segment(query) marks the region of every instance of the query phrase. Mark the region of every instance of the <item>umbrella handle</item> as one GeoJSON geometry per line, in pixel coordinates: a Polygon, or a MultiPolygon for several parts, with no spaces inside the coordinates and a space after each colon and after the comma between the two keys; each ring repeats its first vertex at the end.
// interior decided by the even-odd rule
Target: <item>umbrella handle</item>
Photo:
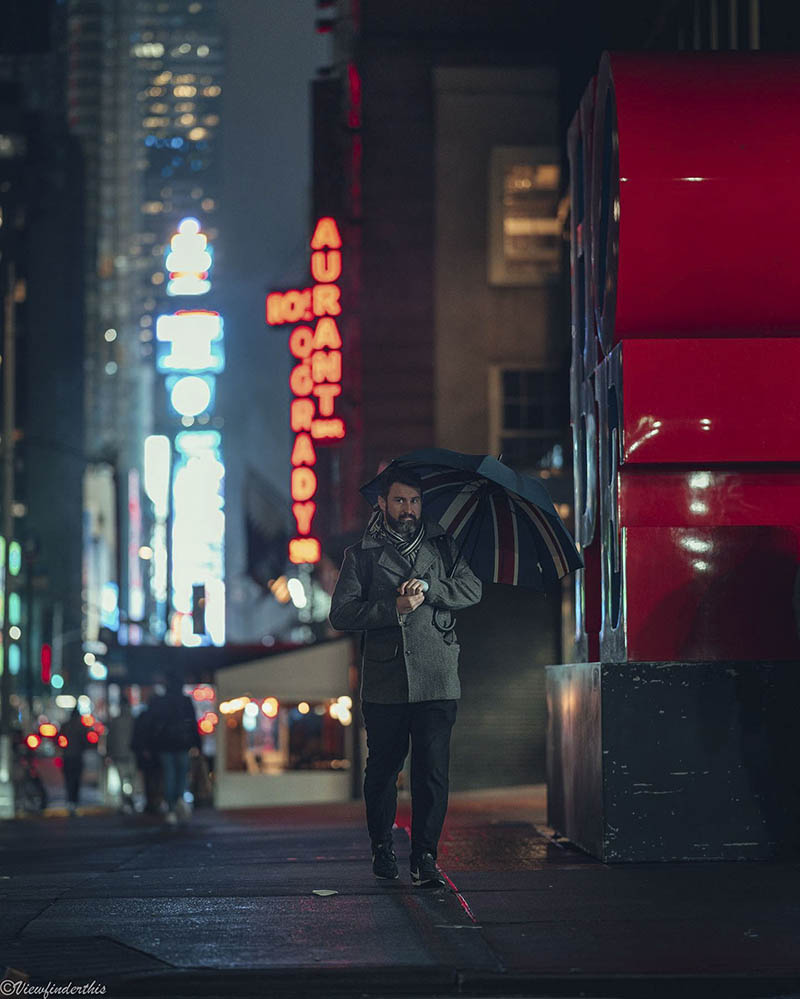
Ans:
{"type": "Polygon", "coordinates": [[[434,608],[433,613],[433,623],[437,630],[444,635],[446,635],[454,631],[456,622],[456,614],[452,611],[446,611],[439,608],[434,608]],[[449,614],[450,616],[449,624],[445,625],[440,624],[437,616],[441,614],[449,614]]]}

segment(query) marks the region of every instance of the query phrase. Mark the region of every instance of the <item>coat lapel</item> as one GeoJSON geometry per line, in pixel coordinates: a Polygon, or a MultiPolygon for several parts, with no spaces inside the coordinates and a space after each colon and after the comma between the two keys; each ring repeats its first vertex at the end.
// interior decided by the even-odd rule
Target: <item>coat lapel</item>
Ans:
{"type": "Polygon", "coordinates": [[[379,566],[388,571],[397,574],[404,580],[410,577],[411,569],[410,563],[400,555],[396,548],[391,543],[384,546],[378,561],[379,566]]]}
{"type": "MultiPolygon", "coordinates": [[[[385,544],[378,559],[378,565],[384,569],[400,575],[403,580],[411,578],[422,578],[430,569],[439,557],[439,550],[436,542],[431,539],[437,535],[444,533],[440,527],[435,525],[428,525],[428,535],[420,547],[413,568],[409,561],[401,555],[393,544],[389,543],[385,544]]],[[[374,539],[370,539],[369,547],[376,547],[374,539]]],[[[366,541],[363,546],[368,547],[366,541]]]]}
{"type": "Polygon", "coordinates": [[[430,540],[426,539],[421,546],[412,570],[412,576],[415,578],[423,578],[436,560],[438,556],[438,552],[434,544],[430,540]]]}

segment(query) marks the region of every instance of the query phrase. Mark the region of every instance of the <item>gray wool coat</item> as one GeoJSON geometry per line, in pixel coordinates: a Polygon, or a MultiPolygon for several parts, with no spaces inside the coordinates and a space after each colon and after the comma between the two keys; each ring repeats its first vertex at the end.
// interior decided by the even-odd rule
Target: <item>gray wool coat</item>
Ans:
{"type": "Polygon", "coordinates": [[[391,542],[384,543],[366,533],[360,543],[347,549],[332,600],[329,622],[339,631],[360,631],[364,632],[361,693],[362,700],[381,703],[403,703],[460,698],[458,660],[460,648],[454,630],[447,630],[453,621],[452,613],[480,602],[483,586],[463,559],[459,560],[453,576],[449,578],[435,537],[441,535],[450,549],[452,567],[456,562],[457,544],[437,523],[426,521],[426,535],[413,565],[402,556],[391,542]],[[430,585],[422,604],[409,614],[399,614],[396,608],[397,587],[410,577],[424,580],[430,585]]]}

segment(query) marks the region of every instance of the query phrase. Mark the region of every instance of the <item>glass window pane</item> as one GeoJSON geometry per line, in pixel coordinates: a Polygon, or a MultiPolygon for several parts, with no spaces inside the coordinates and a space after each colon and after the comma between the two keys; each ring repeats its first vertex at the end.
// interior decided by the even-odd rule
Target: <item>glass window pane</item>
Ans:
{"type": "Polygon", "coordinates": [[[503,250],[506,261],[510,263],[533,263],[555,272],[558,266],[558,255],[561,224],[557,216],[559,176],[559,166],[552,164],[513,163],[505,169],[503,188],[503,250]]]}
{"type": "Polygon", "coordinates": [[[563,449],[560,436],[549,435],[538,437],[501,438],[503,462],[521,473],[530,473],[535,474],[544,470],[560,471],[563,466],[563,449]]]}
{"type": "Polygon", "coordinates": [[[521,429],[522,425],[522,415],[521,406],[514,404],[506,404],[504,407],[504,415],[503,424],[505,429],[521,429]]]}
{"type": "Polygon", "coordinates": [[[546,408],[537,400],[529,401],[525,408],[525,416],[523,426],[530,429],[545,429],[548,425],[545,419],[546,408]]]}
{"type": "Polygon", "coordinates": [[[523,372],[518,370],[507,370],[503,372],[503,392],[506,400],[513,398],[519,398],[521,389],[523,372]]]}

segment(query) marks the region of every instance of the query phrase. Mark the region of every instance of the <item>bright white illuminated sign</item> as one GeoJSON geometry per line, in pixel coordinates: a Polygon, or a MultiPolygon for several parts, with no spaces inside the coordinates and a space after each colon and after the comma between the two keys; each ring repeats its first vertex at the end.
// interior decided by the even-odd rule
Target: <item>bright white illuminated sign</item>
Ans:
{"type": "Polygon", "coordinates": [[[175,446],[179,455],[173,479],[172,578],[172,604],[177,618],[174,639],[185,645],[200,645],[204,639],[192,633],[192,589],[195,584],[204,584],[206,596],[205,621],[207,635],[214,645],[223,645],[225,640],[224,539],[225,531],[224,496],[225,469],[221,457],[221,435],[215,431],[187,431],[176,435],[175,446]]]}
{"type": "Polygon", "coordinates": [[[151,435],[146,438],[144,444],[144,486],[146,494],[153,504],[156,517],[166,517],[168,512],[167,508],[169,487],[171,458],[171,445],[168,437],[161,435],[151,435]]]}
{"type": "MultiPolygon", "coordinates": [[[[153,504],[154,515],[150,541],[152,553],[150,583],[151,593],[156,605],[157,611],[156,617],[159,622],[163,621],[168,595],[168,556],[167,537],[168,503],[170,486],[172,447],[170,439],[163,435],[151,435],[146,438],[144,444],[144,486],[146,494],[153,504]]],[[[155,628],[160,638],[163,634],[164,626],[160,623],[155,628]]]]}
{"type": "Polygon", "coordinates": [[[144,581],[138,555],[142,542],[142,532],[143,522],[140,498],[140,482],[138,469],[134,468],[128,471],[128,606],[129,622],[127,632],[127,640],[131,645],[140,644],[142,635],[141,626],[138,622],[144,617],[145,601],[144,581]]]}
{"type": "MultiPolygon", "coordinates": [[[[170,603],[168,643],[187,646],[225,643],[224,502],[224,469],[220,432],[195,429],[178,433],[173,444],[178,454],[171,469],[172,443],[167,438],[155,436],[147,439],[145,454],[146,491],[154,506],[154,523],[151,538],[151,591],[159,609],[170,603]],[[168,524],[165,482],[171,483],[171,546],[167,546],[168,524]],[[196,634],[192,611],[203,611],[204,631],[196,634]],[[198,592],[204,593],[203,608],[192,606],[198,592]]],[[[167,376],[163,382],[172,409],[189,428],[196,418],[214,412],[216,375],[224,370],[223,320],[217,311],[207,309],[184,309],[156,317],[156,369],[167,376]]],[[[183,218],[174,234],[164,263],[170,275],[166,291],[171,296],[203,295],[210,290],[209,272],[213,261],[212,250],[197,218],[183,218]]]]}
{"type": "Polygon", "coordinates": [[[170,403],[177,413],[186,417],[195,417],[209,409],[213,399],[212,380],[194,375],[188,375],[175,379],[167,379],[167,386],[170,393],[170,403]]]}
{"type": "Polygon", "coordinates": [[[162,372],[173,372],[178,371],[219,373],[224,369],[223,334],[223,318],[216,312],[199,310],[195,311],[179,311],[174,314],[159,316],[156,321],[156,338],[159,344],[159,351],[157,359],[157,369],[162,372]]]}
{"type": "Polygon", "coordinates": [[[171,296],[195,296],[207,293],[211,286],[207,276],[213,262],[207,243],[207,236],[200,231],[200,222],[194,218],[184,218],[179,225],[177,233],[171,237],[170,251],[167,255],[165,265],[170,274],[170,279],[167,285],[167,294],[171,296]]]}

